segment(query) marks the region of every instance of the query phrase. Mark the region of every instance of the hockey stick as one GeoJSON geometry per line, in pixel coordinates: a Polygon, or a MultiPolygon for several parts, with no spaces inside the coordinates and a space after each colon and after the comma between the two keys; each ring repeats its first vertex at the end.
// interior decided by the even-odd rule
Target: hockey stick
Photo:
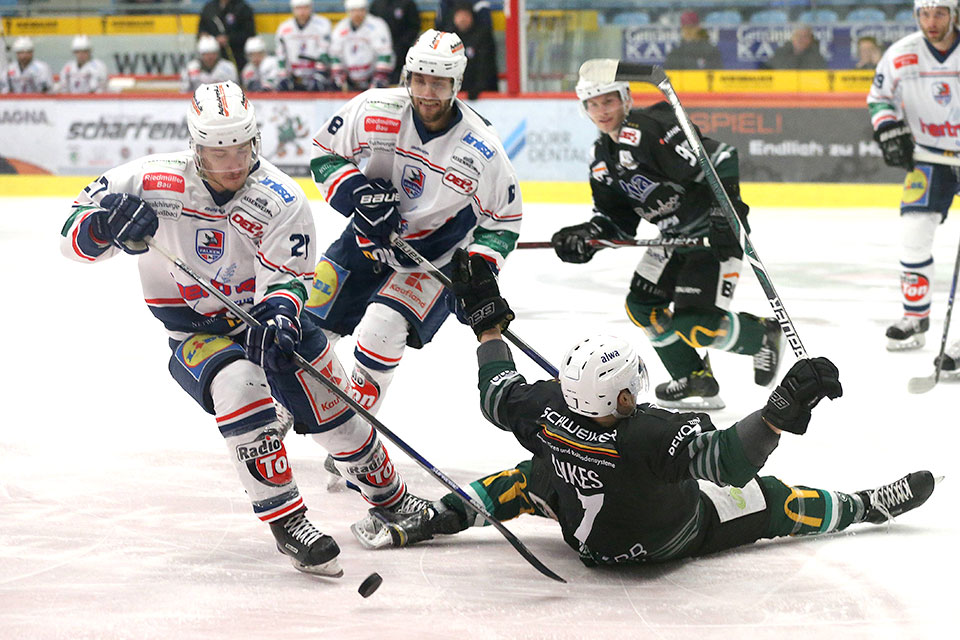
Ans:
{"type": "MultiPolygon", "coordinates": [[[[613,248],[636,246],[673,247],[709,247],[709,238],[693,238],[679,237],[674,238],[640,239],[618,240],[591,239],[586,241],[589,246],[613,248]]],[[[516,242],[516,249],[535,249],[552,248],[553,244],[549,241],[516,242]]]]}
{"type": "MultiPolygon", "coordinates": [[[[467,507],[471,508],[497,529],[526,560],[542,574],[557,581],[565,583],[564,579],[546,566],[513,534],[477,500],[469,495],[443,472],[434,466],[352,398],[335,383],[321,374],[315,367],[298,353],[293,353],[293,360],[303,371],[316,380],[349,406],[366,421],[402,450],[426,471],[461,499],[467,507]]],[[[255,328],[261,326],[260,322],[178,258],[156,244],[152,237],[148,237],[144,239],[148,246],[162,255],[207,292],[221,301],[229,311],[248,325],[255,328]]]]}
{"type": "Polygon", "coordinates": [[[658,65],[645,65],[621,62],[615,59],[594,59],[583,62],[578,73],[580,77],[604,85],[616,81],[635,81],[656,85],[668,100],[689,143],[696,156],[707,183],[713,192],[724,216],[734,232],[738,235],[740,244],[771,306],[785,336],[797,359],[807,358],[807,354],[794,325],[780,299],[769,276],[736,212],[702,143],[662,67],[658,65]]]}
{"type": "Polygon", "coordinates": [[[958,253],[956,258],[948,301],[940,349],[937,359],[934,373],[930,376],[912,378],[908,383],[908,392],[916,394],[926,393],[931,390],[939,381],[943,363],[945,350],[950,324],[960,266],[960,245],[958,245],[958,253]]]}
{"type": "MultiPolygon", "coordinates": [[[[216,26],[220,31],[220,35],[224,36],[226,40],[224,47],[228,57],[229,61],[233,63],[234,67],[237,67],[237,62],[230,44],[229,43],[229,37],[227,34],[225,26],[223,22],[219,16],[214,15],[213,20],[216,26]]],[[[242,72],[242,69],[237,68],[238,74],[242,72]]]]}
{"type": "MultiPolygon", "coordinates": [[[[393,237],[392,244],[438,281],[446,288],[452,291],[452,281],[398,235],[393,237]]],[[[539,365],[553,377],[558,377],[558,369],[525,342],[507,329],[502,332],[502,335],[516,346],[539,365]]]]}

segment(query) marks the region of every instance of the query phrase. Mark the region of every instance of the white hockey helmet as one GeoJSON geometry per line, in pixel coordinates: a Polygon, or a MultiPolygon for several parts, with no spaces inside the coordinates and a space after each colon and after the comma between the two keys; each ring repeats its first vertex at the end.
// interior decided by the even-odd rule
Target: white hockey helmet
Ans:
{"type": "Polygon", "coordinates": [[[216,52],[219,53],[220,49],[220,45],[214,37],[209,35],[204,35],[197,39],[196,50],[199,55],[216,52]]]}
{"type": "Polygon", "coordinates": [[[628,82],[618,81],[604,83],[600,83],[580,77],[575,88],[576,93],[581,107],[586,113],[586,102],[588,99],[614,92],[619,93],[624,109],[624,116],[628,113],[632,106],[632,99],[628,82]]]}
{"type": "Polygon", "coordinates": [[[262,37],[258,36],[254,36],[247,39],[244,46],[244,51],[247,56],[254,53],[266,52],[266,44],[262,37]]]}
{"type": "Polygon", "coordinates": [[[453,79],[452,103],[460,89],[467,63],[463,42],[457,34],[430,29],[419,36],[416,42],[409,49],[405,58],[405,63],[401,73],[402,83],[409,88],[410,73],[416,73],[453,79]]]}
{"type": "Polygon", "coordinates": [[[361,9],[368,9],[368,0],[344,0],[344,7],[346,11],[361,9]]]}
{"type": "Polygon", "coordinates": [[[623,339],[607,335],[599,335],[579,341],[565,355],[559,371],[559,379],[564,399],[569,409],[584,416],[601,417],[617,414],[618,396],[622,390],[628,390],[636,399],[647,391],[649,383],[646,367],[631,344],[623,339]]]}
{"type": "Polygon", "coordinates": [[[27,52],[32,52],[34,49],[34,44],[31,38],[25,36],[17,37],[12,46],[12,50],[14,53],[27,52]]]}
{"type": "Polygon", "coordinates": [[[951,16],[951,22],[956,22],[958,18],[958,0],[914,0],[914,16],[917,21],[919,27],[919,11],[923,8],[932,8],[943,7],[948,8],[951,16]]]}
{"type": "Polygon", "coordinates": [[[253,104],[248,101],[242,89],[231,80],[223,83],[203,84],[196,89],[187,116],[187,123],[199,176],[204,177],[204,171],[199,152],[199,147],[230,147],[252,140],[251,169],[257,161],[260,149],[260,138],[253,104]]]}
{"type": "Polygon", "coordinates": [[[290,0],[290,5],[291,9],[303,6],[310,6],[312,9],[313,1],[311,0],[290,0]]]}
{"type": "Polygon", "coordinates": [[[71,50],[72,52],[83,51],[90,51],[92,48],[91,42],[88,36],[82,34],[74,37],[72,41],[71,50]]]}

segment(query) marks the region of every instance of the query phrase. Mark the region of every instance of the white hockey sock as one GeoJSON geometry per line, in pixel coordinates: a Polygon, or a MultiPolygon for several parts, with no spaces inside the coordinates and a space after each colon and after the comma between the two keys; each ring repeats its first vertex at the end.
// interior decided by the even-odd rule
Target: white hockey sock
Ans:
{"type": "Polygon", "coordinates": [[[902,215],[901,289],[904,312],[904,316],[919,317],[927,317],[930,313],[934,267],[932,253],[932,246],[936,229],[942,218],[939,213],[911,213],[902,215]]]}

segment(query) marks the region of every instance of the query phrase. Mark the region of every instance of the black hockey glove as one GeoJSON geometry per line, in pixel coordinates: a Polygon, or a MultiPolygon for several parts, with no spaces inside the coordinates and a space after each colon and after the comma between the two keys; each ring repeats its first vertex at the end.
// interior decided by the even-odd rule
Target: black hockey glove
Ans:
{"type": "Polygon", "coordinates": [[[819,357],[800,360],[794,364],[771,395],[761,413],[762,418],[769,424],[779,429],[797,434],[805,434],[811,415],[811,411],[823,397],[834,399],[843,395],[837,367],[827,358],[819,357]]]}
{"type": "Polygon", "coordinates": [[[709,239],[710,247],[720,263],[731,258],[742,258],[743,252],[738,239],[726,218],[719,210],[713,210],[709,216],[709,239]]]}
{"type": "Polygon", "coordinates": [[[580,264],[588,262],[601,247],[591,246],[588,241],[604,237],[603,229],[592,221],[576,225],[562,228],[551,237],[551,243],[557,255],[563,262],[580,264]]]}
{"type": "Polygon", "coordinates": [[[288,373],[299,368],[292,358],[301,338],[301,325],[296,313],[287,306],[277,301],[268,299],[256,305],[250,310],[250,314],[260,322],[262,326],[248,329],[244,346],[247,358],[260,366],[268,373],[288,373]]]}
{"type": "Polygon", "coordinates": [[[94,213],[91,218],[91,233],[100,244],[113,244],[129,254],[141,254],[149,250],[143,239],[155,235],[158,229],[158,218],[152,207],[135,195],[126,193],[119,194],[108,194],[101,199],[100,205],[103,210],[94,213]]]}
{"type": "Polygon", "coordinates": [[[485,331],[495,327],[504,331],[515,316],[505,299],[500,295],[496,277],[489,263],[481,255],[470,256],[466,250],[458,249],[454,254],[452,261],[452,289],[465,319],[478,337],[485,331]]]}
{"type": "Polygon", "coordinates": [[[392,234],[401,232],[401,216],[398,208],[399,194],[388,179],[376,178],[354,190],[352,195],[354,206],[353,225],[358,235],[362,235],[380,248],[390,248],[392,234]]]}
{"type": "Polygon", "coordinates": [[[914,145],[909,127],[904,121],[883,122],[874,133],[874,138],[881,148],[885,163],[889,166],[902,168],[908,171],[912,171],[914,167],[913,154],[914,145]]]}

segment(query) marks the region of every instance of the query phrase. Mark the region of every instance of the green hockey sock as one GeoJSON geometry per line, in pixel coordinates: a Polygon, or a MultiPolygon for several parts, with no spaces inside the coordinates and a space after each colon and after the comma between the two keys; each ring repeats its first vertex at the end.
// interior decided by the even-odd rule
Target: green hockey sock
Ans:
{"type": "Polygon", "coordinates": [[[851,524],[862,521],[865,510],[862,499],[858,495],[801,486],[790,486],[773,477],[768,476],[760,478],[770,503],[771,520],[765,537],[769,538],[792,535],[814,535],[843,530],[851,524]]]}

